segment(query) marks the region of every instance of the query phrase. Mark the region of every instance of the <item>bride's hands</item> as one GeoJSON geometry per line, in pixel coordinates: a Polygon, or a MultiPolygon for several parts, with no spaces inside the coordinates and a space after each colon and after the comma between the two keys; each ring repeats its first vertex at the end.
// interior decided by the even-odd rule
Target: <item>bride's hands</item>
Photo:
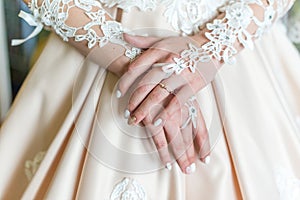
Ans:
{"type": "MultiPolygon", "coordinates": [[[[121,78],[119,84],[119,90],[116,95],[119,97],[126,93],[129,88],[138,77],[147,72],[138,84],[137,88],[130,97],[127,113],[131,116],[129,119],[129,124],[137,124],[142,121],[148,125],[151,124],[155,127],[160,127],[161,131],[154,130],[150,131],[154,134],[160,132],[166,131],[166,138],[181,131],[186,132],[184,129],[180,130],[182,120],[181,118],[181,112],[190,97],[196,93],[208,83],[212,80],[218,68],[212,62],[206,63],[200,67],[201,71],[196,69],[192,72],[188,69],[180,69],[179,66],[174,64],[174,58],[178,58],[180,53],[187,48],[189,43],[196,43],[189,38],[185,37],[173,37],[162,39],[147,37],[136,37],[127,35],[126,38],[128,42],[137,47],[147,49],[144,53],[131,63],[127,72],[121,78]],[[167,98],[170,98],[164,110],[158,112],[150,121],[149,116],[154,106],[166,101],[167,98]],[[175,96],[169,94],[175,92],[175,96]],[[175,73],[166,73],[165,71],[170,72],[175,73]],[[164,72],[161,67],[164,67],[164,72]]],[[[208,138],[204,121],[199,111],[197,122],[200,121],[199,137],[208,138]]],[[[187,156],[178,162],[183,172],[186,172],[187,163],[191,164],[193,156],[190,156],[194,153],[187,153],[187,156]]],[[[161,135],[153,138],[159,149],[162,145],[158,144],[166,144],[166,140],[161,135]]],[[[173,145],[176,148],[182,148],[183,141],[180,145],[175,142],[173,145]]],[[[166,155],[166,151],[162,151],[159,155],[166,155]]],[[[208,155],[202,155],[202,161],[208,155]]],[[[165,164],[168,158],[162,158],[165,164]]],[[[189,127],[189,135],[191,135],[192,131],[189,127]]],[[[204,145],[199,143],[200,149],[204,145]]]]}
{"type": "Polygon", "coordinates": [[[129,65],[128,70],[121,78],[119,82],[119,89],[116,96],[120,97],[127,92],[130,87],[143,73],[147,72],[145,76],[139,81],[137,88],[131,96],[128,106],[129,111],[135,120],[131,120],[130,123],[135,125],[142,121],[149,112],[151,107],[166,98],[166,94],[161,92],[161,88],[158,83],[165,85],[165,89],[176,93],[176,98],[172,99],[167,107],[159,115],[155,121],[159,120],[163,123],[182,105],[187,102],[188,98],[195,94],[209,83],[214,77],[218,69],[219,65],[207,60],[209,62],[198,62],[197,69],[196,67],[192,69],[188,68],[182,69],[181,61],[186,59],[178,60],[180,53],[184,50],[188,48],[188,44],[192,43],[196,46],[195,41],[188,37],[172,37],[160,39],[158,38],[135,36],[130,36],[126,35],[125,37],[128,42],[139,48],[148,48],[143,54],[138,57],[129,65]],[[177,59],[177,64],[173,62],[177,59]]]}

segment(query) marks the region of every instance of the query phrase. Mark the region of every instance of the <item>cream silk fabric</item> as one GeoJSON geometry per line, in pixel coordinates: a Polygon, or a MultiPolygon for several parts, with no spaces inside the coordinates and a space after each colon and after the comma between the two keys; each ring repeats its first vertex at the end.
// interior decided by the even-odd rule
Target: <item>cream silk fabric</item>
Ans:
{"type": "MultiPolygon", "coordinates": [[[[235,199],[270,199],[275,200],[292,198],[290,194],[300,177],[300,158],[299,125],[296,118],[300,116],[300,60],[299,55],[287,39],[281,26],[277,24],[262,40],[256,42],[255,51],[245,50],[237,56],[237,64],[230,66],[223,66],[214,81],[197,95],[209,130],[213,146],[210,164],[206,165],[198,161],[196,173],[189,175],[183,175],[175,164],[172,171],[163,169],[156,154],[150,154],[153,145],[151,140],[137,140],[130,136],[124,134],[123,129],[135,136],[144,135],[143,127],[127,127],[123,114],[126,98],[119,101],[115,99],[114,91],[118,78],[100,67],[88,61],[74,49],[54,35],[50,37],[47,45],[25,82],[14,103],[7,118],[0,131],[0,199],[8,200],[21,199],[77,199],[90,200],[109,199],[116,185],[126,177],[136,181],[144,188],[148,200],[166,199],[177,200],[206,199],[210,200],[235,199]],[[34,159],[39,152],[46,152],[41,159],[34,159]],[[30,171],[33,177],[27,178],[30,171]]],[[[148,35],[161,36],[161,29],[172,30],[162,15],[163,8],[152,12],[141,12],[134,10],[123,15],[122,21],[125,26],[135,29],[154,27],[158,29],[147,29],[148,35]]]]}

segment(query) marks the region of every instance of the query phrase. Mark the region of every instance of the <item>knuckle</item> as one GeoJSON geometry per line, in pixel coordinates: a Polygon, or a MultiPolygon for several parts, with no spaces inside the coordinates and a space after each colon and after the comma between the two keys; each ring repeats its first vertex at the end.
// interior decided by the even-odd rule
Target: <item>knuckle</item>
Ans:
{"type": "Polygon", "coordinates": [[[179,107],[177,108],[181,107],[180,103],[178,99],[179,98],[173,98],[170,102],[170,106],[179,107]]]}
{"type": "Polygon", "coordinates": [[[167,109],[166,109],[163,114],[164,115],[166,119],[169,119],[165,122],[167,123],[172,121],[168,121],[170,120],[173,120],[174,118],[174,116],[173,116],[169,113],[167,109]]]}
{"type": "Polygon", "coordinates": [[[142,84],[138,86],[137,92],[138,94],[147,92],[150,88],[150,85],[146,84],[142,84]]]}
{"type": "Polygon", "coordinates": [[[157,149],[162,149],[167,147],[168,145],[166,141],[166,140],[159,139],[155,139],[155,136],[154,138],[154,142],[155,144],[157,149]]]}
{"type": "Polygon", "coordinates": [[[152,101],[160,101],[163,97],[163,93],[161,91],[155,90],[154,90],[150,97],[152,101]]]}
{"type": "Polygon", "coordinates": [[[143,123],[146,125],[150,125],[152,122],[153,121],[149,118],[151,117],[147,117],[150,115],[148,115],[143,119],[143,123]]]}
{"type": "Polygon", "coordinates": [[[179,145],[178,143],[177,145],[173,145],[173,149],[176,155],[177,155],[177,159],[178,159],[185,155],[186,149],[188,149],[184,147],[186,146],[182,144],[179,145]]]}
{"type": "Polygon", "coordinates": [[[147,116],[147,112],[143,109],[141,108],[136,111],[138,112],[135,112],[135,116],[138,118],[142,118],[146,116],[147,116]]]}

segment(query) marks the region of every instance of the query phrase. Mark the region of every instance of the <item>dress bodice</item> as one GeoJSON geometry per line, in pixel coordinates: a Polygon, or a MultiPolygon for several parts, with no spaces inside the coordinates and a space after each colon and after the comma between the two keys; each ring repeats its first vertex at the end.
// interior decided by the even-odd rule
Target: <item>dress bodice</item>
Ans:
{"type": "MultiPolygon", "coordinates": [[[[198,31],[200,26],[205,22],[211,19],[215,16],[217,12],[217,8],[223,5],[227,0],[213,0],[215,1],[207,0],[99,0],[103,5],[108,8],[116,7],[120,8],[125,11],[124,15],[130,16],[131,15],[134,17],[135,25],[140,21],[143,16],[138,12],[142,12],[148,18],[147,20],[149,23],[148,27],[152,25],[158,25],[154,24],[153,20],[165,21],[167,24],[163,25],[163,27],[168,29],[170,28],[175,31],[179,31],[184,34],[191,34],[198,31]],[[154,17],[148,17],[152,15],[154,17]]],[[[142,22],[146,26],[147,22],[143,21],[142,22]]]]}

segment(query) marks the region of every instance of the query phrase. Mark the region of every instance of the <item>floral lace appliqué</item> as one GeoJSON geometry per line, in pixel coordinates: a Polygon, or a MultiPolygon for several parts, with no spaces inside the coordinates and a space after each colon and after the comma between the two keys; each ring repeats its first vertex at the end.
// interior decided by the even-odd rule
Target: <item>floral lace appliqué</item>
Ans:
{"type": "Polygon", "coordinates": [[[125,178],[115,186],[110,196],[110,200],[147,200],[147,197],[144,189],[136,180],[128,178],[125,178]]]}
{"type": "Polygon", "coordinates": [[[33,159],[34,160],[27,160],[25,163],[25,174],[29,182],[31,180],[38,169],[42,161],[43,160],[46,153],[47,152],[42,151],[38,153],[37,153],[33,159]]]}
{"type": "Polygon", "coordinates": [[[217,13],[217,8],[224,4],[228,0],[216,0],[212,1],[206,0],[99,0],[105,6],[110,8],[116,6],[128,12],[133,8],[137,8],[142,11],[151,11],[156,9],[158,5],[162,5],[166,7],[164,15],[175,30],[181,31],[185,34],[191,34],[199,31],[199,26],[210,19],[214,17],[217,13]]]}
{"type": "Polygon", "coordinates": [[[123,29],[120,23],[113,20],[107,20],[106,17],[110,15],[103,9],[101,4],[99,1],[91,0],[44,0],[41,6],[38,7],[37,0],[32,0],[30,5],[32,13],[32,15],[22,12],[21,17],[25,19],[29,24],[37,27],[35,31],[31,35],[31,36],[24,40],[12,40],[13,45],[17,45],[24,42],[40,32],[42,26],[50,27],[65,41],[69,41],[70,38],[74,38],[74,40],[78,42],[82,41],[86,41],[88,45],[88,48],[92,48],[96,46],[103,47],[109,42],[123,46],[125,49],[125,55],[131,59],[132,59],[140,53],[140,49],[132,47],[123,40],[123,29]],[[75,26],[71,26],[66,23],[69,17],[69,13],[75,8],[78,8],[82,10],[87,18],[86,23],[76,27],[75,26]],[[98,34],[96,31],[97,27],[101,29],[103,35],[98,34]]]}
{"type": "Polygon", "coordinates": [[[197,114],[197,110],[194,104],[197,103],[196,97],[194,96],[193,96],[189,98],[188,102],[185,103],[185,105],[188,109],[189,116],[185,123],[181,126],[181,129],[183,129],[187,127],[189,123],[192,123],[194,129],[198,128],[197,127],[197,121],[196,123],[197,114]]]}
{"type": "Polygon", "coordinates": [[[225,3],[227,0],[206,1],[208,0],[161,0],[162,4],[166,6],[166,10],[164,13],[164,15],[175,30],[179,30],[188,35],[199,31],[199,27],[207,21],[213,18],[217,14],[216,9],[225,3]]]}

